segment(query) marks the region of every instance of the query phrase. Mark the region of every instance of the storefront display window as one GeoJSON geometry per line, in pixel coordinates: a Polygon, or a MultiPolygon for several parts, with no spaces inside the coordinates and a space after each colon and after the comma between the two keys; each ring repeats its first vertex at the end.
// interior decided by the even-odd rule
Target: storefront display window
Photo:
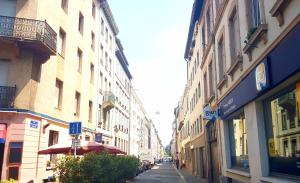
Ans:
{"type": "Polygon", "coordinates": [[[249,169],[248,151],[247,140],[247,131],[245,122],[245,118],[243,113],[242,113],[238,115],[237,115],[228,121],[229,129],[230,146],[231,152],[231,163],[233,168],[237,168],[248,171],[249,169]]]}
{"type": "Polygon", "coordinates": [[[265,102],[266,110],[265,114],[267,118],[266,123],[266,129],[268,148],[269,159],[270,167],[270,171],[276,173],[281,173],[293,175],[300,176],[300,118],[299,114],[300,94],[300,83],[293,86],[286,91],[281,92],[275,96],[271,98],[265,102]]]}

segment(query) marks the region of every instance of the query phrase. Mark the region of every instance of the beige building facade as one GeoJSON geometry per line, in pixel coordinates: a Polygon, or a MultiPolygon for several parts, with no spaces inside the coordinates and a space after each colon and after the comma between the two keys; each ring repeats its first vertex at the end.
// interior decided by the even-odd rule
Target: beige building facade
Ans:
{"type": "MultiPolygon", "coordinates": [[[[213,182],[298,182],[300,177],[299,170],[299,91],[299,67],[297,48],[299,44],[299,1],[287,1],[275,0],[271,1],[257,0],[208,0],[206,1],[195,1],[192,15],[190,28],[185,55],[188,65],[188,90],[184,96],[190,103],[190,109],[196,108],[197,113],[202,114],[205,130],[208,175],[207,180],[213,182]],[[203,98],[202,109],[197,109],[197,101],[195,89],[192,82],[199,80],[203,98]],[[205,120],[207,111],[219,115],[213,120],[205,120]],[[200,76],[196,75],[200,66],[200,76]]],[[[182,143],[193,136],[189,132],[184,138],[180,137],[182,143]]],[[[178,127],[185,126],[184,120],[180,118],[178,127]]],[[[188,131],[193,131],[193,127],[190,123],[188,131]]],[[[193,117],[189,115],[189,123],[193,117]]]]}

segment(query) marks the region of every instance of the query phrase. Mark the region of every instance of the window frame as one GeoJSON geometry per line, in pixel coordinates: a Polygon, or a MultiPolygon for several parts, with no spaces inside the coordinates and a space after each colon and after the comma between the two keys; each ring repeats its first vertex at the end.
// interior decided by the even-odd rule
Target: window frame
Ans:
{"type": "Polygon", "coordinates": [[[7,166],[7,177],[10,178],[9,175],[9,168],[18,168],[18,179],[16,180],[19,180],[20,176],[20,168],[22,163],[23,155],[24,142],[22,141],[10,141],[8,145],[8,151],[7,166]],[[21,153],[20,151],[21,155],[20,162],[18,163],[10,163],[11,149],[10,147],[12,143],[20,143],[22,144],[21,153]]]}

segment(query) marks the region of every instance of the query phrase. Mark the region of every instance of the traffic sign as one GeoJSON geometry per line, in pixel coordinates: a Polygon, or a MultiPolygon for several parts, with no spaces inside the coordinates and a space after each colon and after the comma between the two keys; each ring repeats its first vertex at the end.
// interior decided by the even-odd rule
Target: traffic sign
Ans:
{"type": "Polygon", "coordinates": [[[77,135],[81,134],[82,130],[82,126],[81,122],[70,122],[69,125],[69,135],[77,135]]]}

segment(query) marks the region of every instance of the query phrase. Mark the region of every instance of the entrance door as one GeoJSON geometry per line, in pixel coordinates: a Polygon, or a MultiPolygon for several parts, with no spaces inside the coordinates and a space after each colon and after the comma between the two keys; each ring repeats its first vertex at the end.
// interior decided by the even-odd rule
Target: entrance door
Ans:
{"type": "Polygon", "coordinates": [[[2,171],[3,163],[4,151],[4,147],[5,143],[1,143],[0,141],[0,180],[3,180],[1,179],[2,171]]]}
{"type": "Polygon", "coordinates": [[[0,86],[7,86],[8,75],[9,65],[10,62],[5,60],[0,60],[0,86]]]}
{"type": "Polygon", "coordinates": [[[16,16],[16,0],[1,0],[0,3],[0,15],[14,17],[16,16]]]}

